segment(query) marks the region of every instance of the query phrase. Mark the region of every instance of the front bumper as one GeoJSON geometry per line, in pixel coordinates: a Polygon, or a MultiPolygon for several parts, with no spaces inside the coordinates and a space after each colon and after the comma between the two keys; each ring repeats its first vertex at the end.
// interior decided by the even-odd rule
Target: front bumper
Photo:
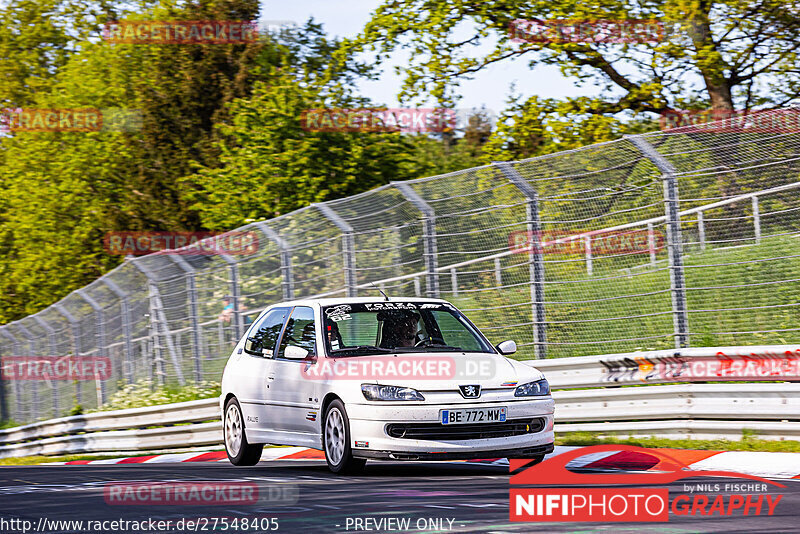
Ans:
{"type": "MultiPolygon", "coordinates": [[[[372,459],[402,460],[419,461],[443,461],[477,459],[487,459],[487,451],[444,452],[440,453],[426,452],[414,452],[414,453],[390,451],[353,450],[353,457],[372,459]]],[[[491,456],[499,458],[530,458],[552,453],[554,449],[553,443],[524,448],[491,450],[491,456]]]]}
{"type": "MultiPolygon", "coordinates": [[[[431,460],[461,459],[495,457],[511,457],[537,456],[551,451],[554,440],[553,425],[554,401],[550,398],[517,401],[511,400],[487,403],[431,404],[348,404],[347,411],[350,422],[351,446],[354,456],[368,458],[404,459],[431,460]],[[544,426],[541,431],[512,436],[492,438],[451,440],[434,440],[397,438],[387,435],[386,426],[392,423],[438,423],[440,410],[454,408],[489,408],[507,406],[507,421],[538,417],[544,419],[544,426]]],[[[443,429],[449,428],[442,424],[443,429]]]]}

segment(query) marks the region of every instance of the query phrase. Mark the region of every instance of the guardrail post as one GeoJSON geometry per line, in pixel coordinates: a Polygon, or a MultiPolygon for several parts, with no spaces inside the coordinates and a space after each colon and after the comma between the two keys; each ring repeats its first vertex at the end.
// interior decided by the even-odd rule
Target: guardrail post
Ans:
{"type": "MultiPolygon", "coordinates": [[[[177,355],[169,328],[156,278],[153,274],[144,264],[140,265],[136,260],[129,260],[131,264],[143,273],[147,278],[150,297],[150,302],[151,324],[154,324],[156,329],[155,336],[164,338],[174,367],[179,384],[183,386],[185,383],[181,367],[181,363],[177,355]],[[163,330],[163,334],[159,334],[159,330],[163,330]]],[[[156,362],[162,366],[160,378],[163,384],[166,377],[163,367],[163,358],[158,358],[162,361],[156,362]]],[[[158,352],[160,347],[154,345],[154,350],[158,352]]],[[[152,339],[155,344],[157,339],[152,339]]]]}
{"type": "Polygon", "coordinates": [[[239,274],[237,261],[231,256],[227,254],[219,254],[220,258],[224,260],[228,264],[230,272],[230,284],[233,309],[232,320],[235,341],[238,342],[240,338],[243,334],[242,329],[243,323],[241,315],[240,296],[239,274]]]}
{"type": "Polygon", "coordinates": [[[200,344],[199,309],[198,310],[195,270],[187,261],[177,254],[172,254],[168,257],[181,268],[186,273],[187,281],[187,290],[189,299],[190,313],[190,319],[192,334],[193,353],[195,375],[195,379],[198,383],[202,381],[202,372],[200,344]]]}
{"type": "Polygon", "coordinates": [[[752,198],[753,220],[754,227],[755,243],[759,244],[761,240],[761,230],[760,215],[759,202],[758,197],[754,195],[752,198]]]}
{"type": "Polygon", "coordinates": [[[657,256],[656,243],[654,229],[652,222],[647,224],[648,241],[649,257],[651,266],[655,268],[657,264],[657,256]]]}
{"type": "MultiPolygon", "coordinates": [[[[3,355],[1,350],[0,352],[0,421],[4,424],[10,421],[8,406],[7,402],[6,381],[2,357],[3,355]]],[[[1,329],[0,333],[4,333],[1,329]]]]}
{"type": "MultiPolygon", "coordinates": [[[[88,303],[95,313],[97,333],[97,349],[98,356],[104,356],[110,359],[108,352],[108,341],[106,338],[105,323],[103,309],[92,297],[85,293],[85,289],[83,288],[76,291],[79,296],[88,303]],[[102,354],[99,348],[102,347],[102,354]]],[[[95,378],[95,382],[99,384],[98,407],[104,403],[105,399],[105,383],[95,378]]]]}
{"type": "Polygon", "coordinates": [[[435,225],[435,211],[409,184],[402,182],[391,182],[391,185],[395,187],[414,207],[422,213],[423,217],[423,230],[424,258],[427,274],[427,279],[426,283],[428,296],[432,298],[439,298],[440,294],[438,269],[437,246],[437,237],[435,225]]]}
{"type": "Polygon", "coordinates": [[[628,140],[636,147],[661,171],[662,175],[667,226],[667,240],[674,324],[675,345],[678,349],[689,345],[688,314],[683,260],[678,188],[676,176],[677,172],[670,162],[659,153],[641,136],[627,136],[628,140]]]}
{"type": "MultiPolygon", "coordinates": [[[[32,358],[36,355],[36,351],[34,347],[34,342],[35,336],[23,325],[19,322],[14,322],[9,324],[11,324],[17,327],[17,328],[28,341],[28,358],[32,358]]],[[[32,413],[35,414],[39,413],[39,380],[34,380],[30,387],[32,398],[32,413]]],[[[34,417],[31,419],[35,419],[35,415],[34,417]]]]}
{"type": "Polygon", "coordinates": [[[280,256],[282,280],[281,285],[284,300],[294,300],[294,289],[290,248],[288,244],[275,230],[270,227],[263,221],[257,221],[254,224],[268,239],[276,244],[280,252],[280,256]]]}
{"type": "Polygon", "coordinates": [[[586,266],[588,276],[593,276],[593,262],[592,253],[591,236],[587,234],[584,238],[584,246],[586,266]]]}
{"type": "MultiPolygon", "coordinates": [[[[23,406],[21,396],[21,390],[19,378],[14,378],[14,392],[16,407],[16,411],[17,417],[23,418],[23,406]]],[[[12,349],[15,355],[20,355],[19,342],[15,336],[9,332],[7,327],[0,328],[0,333],[10,340],[12,345],[12,349]]],[[[16,421],[19,422],[28,422],[26,417],[24,421],[16,421]]]]}
{"type": "Polygon", "coordinates": [[[547,350],[544,284],[544,271],[543,252],[541,242],[541,233],[542,229],[540,220],[538,195],[532,185],[522,177],[512,165],[506,162],[495,162],[494,164],[503,174],[523,195],[526,199],[526,225],[531,245],[529,268],[529,274],[531,282],[531,297],[533,308],[533,333],[535,357],[539,359],[545,359],[547,350]]]}
{"type": "MultiPolygon", "coordinates": [[[[55,330],[50,326],[48,322],[43,319],[36,314],[31,316],[48,334],[48,342],[50,349],[51,355],[58,357],[55,338],[55,330]]],[[[59,392],[54,382],[51,382],[51,386],[53,397],[53,417],[58,417],[60,413],[59,400],[59,392]]]]}
{"type": "MultiPolygon", "coordinates": [[[[59,302],[52,304],[53,308],[66,318],[70,325],[73,338],[73,351],[76,358],[81,356],[81,331],[79,321],[59,302]]],[[[82,393],[80,385],[80,381],[76,381],[76,402],[78,405],[82,405],[82,393]]]]}
{"type": "Polygon", "coordinates": [[[99,278],[120,300],[120,305],[122,332],[125,346],[124,352],[125,363],[124,361],[123,375],[129,384],[133,383],[134,379],[133,349],[132,344],[132,333],[128,298],[128,294],[123,291],[116,283],[106,277],[99,278]]]}
{"type": "Polygon", "coordinates": [[[357,297],[357,292],[356,287],[357,283],[356,276],[355,248],[354,233],[352,226],[348,223],[332,209],[324,203],[311,204],[316,208],[342,232],[343,265],[346,293],[347,297],[357,297]]]}

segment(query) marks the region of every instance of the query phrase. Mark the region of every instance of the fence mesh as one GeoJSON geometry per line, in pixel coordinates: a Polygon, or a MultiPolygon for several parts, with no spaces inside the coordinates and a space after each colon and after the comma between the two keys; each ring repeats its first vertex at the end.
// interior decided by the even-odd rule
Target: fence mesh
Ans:
{"type": "Polygon", "coordinates": [[[800,111],[793,109],[762,115],[760,127],[729,121],[648,134],[527,160],[486,166],[387,186],[236,229],[258,236],[253,254],[232,256],[158,254],[131,258],[105,276],[38,313],[0,328],[0,352],[4,359],[4,387],[10,420],[21,423],[65,415],[78,403],[85,409],[94,409],[125,384],[147,380],[155,387],[218,379],[234,343],[263,308],[282,300],[319,296],[376,295],[372,283],[392,296],[433,296],[450,300],[470,317],[493,342],[516,339],[519,359],[550,358],[690,346],[790,343],[800,340],[800,194],[800,111]],[[111,361],[110,374],[90,380],[21,380],[6,366],[14,357],[105,356],[111,361]],[[222,314],[226,302],[232,302],[233,314],[222,314]],[[670,201],[669,186],[674,186],[678,196],[670,201]]]}

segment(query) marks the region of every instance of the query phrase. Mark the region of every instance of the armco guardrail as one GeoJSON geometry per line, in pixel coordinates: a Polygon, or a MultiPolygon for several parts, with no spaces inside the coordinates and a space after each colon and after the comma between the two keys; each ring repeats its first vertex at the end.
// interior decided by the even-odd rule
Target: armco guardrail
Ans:
{"type": "MultiPolygon", "coordinates": [[[[767,439],[800,439],[800,382],[798,367],[800,363],[800,346],[761,346],[682,349],[560,359],[528,361],[545,372],[555,391],[557,432],[582,431],[639,436],[708,439],[739,439],[746,428],[767,439]],[[711,382],[732,381],[736,383],[685,383],[657,385],[684,382],[711,382]]],[[[152,451],[185,447],[220,445],[222,438],[218,398],[190,402],[67,417],[0,431],[0,457],[71,453],[152,451]]]]}
{"type": "Polygon", "coordinates": [[[0,457],[10,457],[40,454],[62,454],[100,452],[157,450],[162,449],[213,445],[221,443],[221,424],[219,420],[219,399],[212,398],[201,400],[148,407],[95,413],[54,419],[0,431],[0,457]]]}
{"type": "Polygon", "coordinates": [[[800,381],[800,345],[773,345],[769,346],[735,347],[712,347],[677,349],[545,360],[530,360],[525,362],[543,371],[554,389],[602,387],[619,385],[719,381],[800,381]]]}

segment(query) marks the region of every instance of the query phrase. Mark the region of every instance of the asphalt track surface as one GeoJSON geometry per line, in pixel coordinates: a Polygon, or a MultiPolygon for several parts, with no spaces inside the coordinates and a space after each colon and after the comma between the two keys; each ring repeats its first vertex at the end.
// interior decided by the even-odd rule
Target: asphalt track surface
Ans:
{"type": "MultiPolygon", "coordinates": [[[[423,463],[371,462],[362,475],[350,477],[335,476],[319,461],[273,461],[248,468],[238,468],[225,463],[0,467],[0,531],[14,533],[9,519],[26,519],[38,526],[41,517],[50,520],[171,520],[207,518],[209,523],[197,527],[199,532],[223,532],[221,522],[212,530],[214,518],[277,518],[278,532],[307,533],[383,532],[537,532],[692,533],[696,532],[757,533],[800,532],[800,480],[780,480],[787,488],[771,488],[769,493],[783,493],[783,498],[772,516],[695,517],[670,515],[669,523],[513,523],[509,521],[509,475],[506,467],[465,463],[423,463]],[[249,481],[271,489],[272,496],[260,504],[203,506],[185,505],[122,505],[106,503],[108,483],[136,482],[249,481]],[[410,518],[409,530],[377,530],[374,522],[382,518],[410,518]],[[355,530],[357,518],[374,520],[367,525],[355,530]]],[[[122,532],[117,530],[56,529],[51,526],[43,532],[122,532]]],[[[684,480],[670,485],[670,496],[682,493],[684,480]]],[[[717,482],[721,480],[695,478],[690,483],[717,482]]],[[[229,526],[227,532],[244,532],[240,527],[235,530],[229,526]]],[[[150,531],[188,532],[174,529],[150,531]]],[[[246,532],[268,532],[250,528],[246,532]]]]}

